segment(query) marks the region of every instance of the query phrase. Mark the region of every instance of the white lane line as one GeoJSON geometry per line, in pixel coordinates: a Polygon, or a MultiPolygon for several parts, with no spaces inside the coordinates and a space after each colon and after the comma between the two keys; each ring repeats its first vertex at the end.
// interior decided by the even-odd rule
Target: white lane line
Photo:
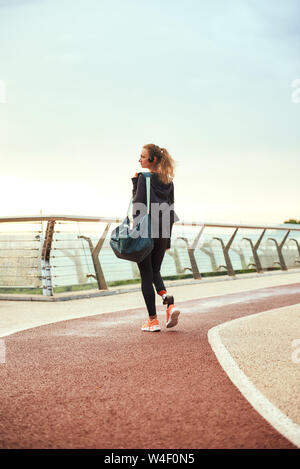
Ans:
{"type": "MultiPolygon", "coordinates": [[[[258,413],[280,433],[287,439],[296,446],[300,448],[300,425],[296,424],[273,404],[260,392],[238,366],[222,342],[219,333],[221,329],[228,325],[228,321],[224,323],[214,327],[208,331],[208,340],[220,364],[233,383],[258,413]]],[[[229,322],[238,321],[237,319],[229,322]]]]}

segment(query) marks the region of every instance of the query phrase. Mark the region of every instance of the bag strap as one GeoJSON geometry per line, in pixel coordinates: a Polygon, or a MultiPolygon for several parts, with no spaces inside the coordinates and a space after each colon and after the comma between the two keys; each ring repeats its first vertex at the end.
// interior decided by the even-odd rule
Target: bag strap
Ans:
{"type": "MultiPolygon", "coordinates": [[[[147,204],[147,214],[151,213],[150,212],[150,186],[151,174],[147,172],[141,172],[142,176],[146,179],[146,186],[147,204]]],[[[131,209],[133,201],[133,195],[130,200],[127,212],[127,217],[130,218],[129,214],[130,214],[131,209]]]]}
{"type": "Polygon", "coordinates": [[[146,181],[146,185],[147,203],[147,214],[151,213],[150,212],[150,187],[151,175],[152,174],[144,172],[146,173],[142,173],[143,177],[145,177],[146,181]]]}

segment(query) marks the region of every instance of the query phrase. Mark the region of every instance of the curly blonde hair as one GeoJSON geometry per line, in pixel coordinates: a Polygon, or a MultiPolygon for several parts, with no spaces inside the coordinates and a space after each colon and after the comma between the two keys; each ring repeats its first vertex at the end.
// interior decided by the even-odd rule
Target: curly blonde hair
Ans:
{"type": "Polygon", "coordinates": [[[165,184],[167,184],[173,181],[175,170],[175,163],[173,159],[166,148],[161,148],[154,144],[147,144],[142,147],[147,149],[150,159],[154,160],[154,157],[158,158],[154,164],[153,168],[158,175],[159,179],[165,184]]]}

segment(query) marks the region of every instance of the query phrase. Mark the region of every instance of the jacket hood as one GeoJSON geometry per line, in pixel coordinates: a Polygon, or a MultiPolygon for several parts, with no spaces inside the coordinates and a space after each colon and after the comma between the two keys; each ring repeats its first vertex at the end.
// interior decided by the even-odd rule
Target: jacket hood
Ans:
{"type": "MultiPolygon", "coordinates": [[[[169,206],[173,206],[174,202],[174,186],[173,182],[165,184],[161,181],[156,173],[152,173],[151,176],[151,189],[150,191],[151,203],[158,203],[160,204],[166,202],[169,206]]],[[[172,223],[180,220],[172,207],[171,213],[172,219],[172,223]]],[[[146,199],[146,192],[144,193],[140,193],[139,197],[139,201],[146,199]]],[[[137,187],[137,180],[141,175],[143,173],[138,173],[138,178],[133,178],[133,184],[137,187]]],[[[162,211],[167,210],[166,207],[162,207],[162,211]]],[[[150,210],[151,213],[151,207],[150,210]]]]}
{"type": "Polygon", "coordinates": [[[159,178],[157,174],[153,173],[151,176],[151,186],[155,193],[160,199],[167,200],[169,199],[170,195],[173,190],[173,183],[164,184],[159,178]]]}

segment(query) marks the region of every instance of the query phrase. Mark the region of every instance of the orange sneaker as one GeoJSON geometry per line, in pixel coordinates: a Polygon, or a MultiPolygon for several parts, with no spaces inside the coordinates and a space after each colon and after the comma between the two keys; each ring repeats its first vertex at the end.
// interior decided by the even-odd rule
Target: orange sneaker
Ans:
{"type": "Polygon", "coordinates": [[[142,326],[141,330],[144,331],[156,332],[161,330],[159,323],[157,318],[150,320],[150,318],[148,318],[147,322],[142,326]]]}
{"type": "Polygon", "coordinates": [[[180,314],[180,310],[173,305],[175,304],[170,304],[167,308],[166,313],[167,317],[166,318],[166,327],[169,328],[176,326],[178,322],[178,318],[180,314]]]}

